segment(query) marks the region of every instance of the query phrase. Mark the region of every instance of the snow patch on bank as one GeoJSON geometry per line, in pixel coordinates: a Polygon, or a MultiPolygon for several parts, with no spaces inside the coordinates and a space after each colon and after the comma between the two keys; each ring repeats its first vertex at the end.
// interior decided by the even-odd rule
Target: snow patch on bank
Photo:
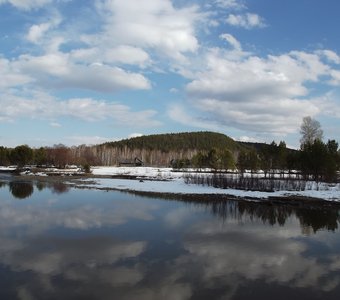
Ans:
{"type": "Polygon", "coordinates": [[[93,175],[109,175],[114,176],[118,175],[131,176],[138,176],[146,178],[155,179],[170,179],[179,178],[183,176],[183,172],[172,172],[172,168],[165,168],[143,167],[92,167],[91,170],[93,175]]]}
{"type": "MultiPolygon", "coordinates": [[[[232,189],[221,189],[212,187],[193,184],[186,184],[184,181],[185,172],[173,172],[171,168],[128,167],[97,167],[92,169],[93,175],[119,175],[140,176],[141,180],[118,179],[104,178],[88,179],[84,180],[85,185],[92,188],[110,189],[158,193],[183,194],[198,194],[202,195],[206,194],[227,195],[243,198],[266,199],[270,197],[282,197],[297,196],[315,198],[333,201],[340,201],[340,184],[328,184],[324,183],[308,182],[309,189],[304,191],[283,191],[267,192],[251,191],[232,189]],[[159,179],[164,181],[158,181],[154,179],[159,179]]],[[[210,170],[204,170],[208,173],[210,170]]],[[[194,174],[194,170],[190,170],[194,174]]]]}

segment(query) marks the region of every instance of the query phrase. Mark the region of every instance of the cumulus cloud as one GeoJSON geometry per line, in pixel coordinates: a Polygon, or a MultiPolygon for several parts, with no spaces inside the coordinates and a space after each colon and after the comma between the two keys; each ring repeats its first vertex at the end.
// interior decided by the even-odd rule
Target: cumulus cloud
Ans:
{"type": "Polygon", "coordinates": [[[54,12],[54,13],[51,17],[51,18],[48,22],[37,24],[32,25],[29,30],[26,36],[27,40],[33,43],[39,43],[40,41],[49,30],[54,28],[58,26],[61,23],[62,19],[58,13],[54,12]]]}
{"type": "MultiPolygon", "coordinates": [[[[247,52],[238,35],[222,31],[220,38],[227,45],[224,49],[212,47],[216,37],[210,30],[204,32],[206,41],[200,31],[208,26],[220,26],[222,20],[229,25],[248,29],[266,26],[264,19],[256,13],[250,13],[242,0],[214,0],[208,5],[202,6],[168,0],[97,0],[92,2],[92,9],[82,10],[72,20],[63,17],[62,7],[48,8],[49,16],[24,26],[24,46],[10,58],[0,56],[0,88],[2,92],[0,121],[12,121],[29,114],[32,118],[47,118],[49,123],[60,116],[66,116],[88,121],[107,120],[123,124],[147,124],[154,127],[161,124],[154,120],[157,111],[146,109],[135,112],[128,106],[94,98],[107,98],[99,93],[113,93],[132,90],[148,90],[158,87],[150,81],[158,76],[155,72],[176,72],[176,81],[181,76],[190,81],[186,87],[188,101],[182,105],[170,105],[168,115],[177,122],[190,126],[217,130],[230,127],[264,133],[283,134],[294,132],[299,125],[302,117],[308,115],[314,116],[331,109],[311,97],[310,83],[326,83],[334,87],[340,85],[340,56],[336,52],[325,49],[314,52],[294,51],[277,55],[260,56],[247,52]],[[76,97],[63,100],[47,95],[79,91],[91,91],[91,96],[76,97]],[[32,95],[32,90],[45,90],[44,97],[32,95]],[[85,23],[82,19],[86,13],[90,21],[85,23]],[[91,18],[95,19],[96,26],[92,26],[91,18]],[[60,8],[60,13],[55,12],[60,8]]],[[[8,3],[20,9],[28,10],[67,0],[0,0],[0,4],[8,3]]],[[[171,83],[173,97],[182,96],[178,88],[171,83]]],[[[214,32],[221,32],[220,28],[214,32]]]]}
{"type": "Polygon", "coordinates": [[[13,121],[19,118],[29,116],[30,118],[45,119],[49,118],[54,119],[60,117],[70,117],[86,121],[94,122],[101,120],[109,120],[114,123],[123,126],[143,126],[148,127],[159,126],[160,122],[154,119],[157,113],[153,110],[132,111],[130,107],[119,103],[113,103],[102,100],[97,100],[90,98],[74,98],[66,100],[57,99],[42,92],[33,92],[30,97],[6,93],[0,100],[1,107],[0,118],[1,121],[13,121]]]}
{"type": "Polygon", "coordinates": [[[242,27],[246,29],[259,28],[265,27],[265,23],[263,19],[258,15],[253,13],[247,13],[245,14],[239,14],[237,15],[233,14],[229,14],[229,15],[226,20],[226,23],[233,26],[242,27]]]}
{"type": "Polygon", "coordinates": [[[329,50],[325,49],[327,50],[320,50],[315,53],[317,53],[327,58],[328,60],[329,61],[336,64],[340,64],[340,57],[336,52],[329,50]]]}
{"type": "Polygon", "coordinates": [[[97,61],[110,64],[136,65],[142,68],[146,67],[152,62],[150,57],[148,53],[141,48],[125,45],[120,45],[110,48],[111,47],[105,48],[95,47],[91,48],[77,49],[71,51],[70,55],[73,61],[80,62],[90,62],[97,61]]]}
{"type": "MultiPolygon", "coordinates": [[[[99,17],[99,30],[92,34],[83,34],[80,29],[73,25],[68,25],[68,30],[63,32],[57,30],[62,21],[60,14],[53,10],[49,18],[44,22],[31,25],[25,39],[40,46],[40,54],[24,53],[10,61],[2,58],[0,72],[3,78],[0,87],[23,86],[29,83],[40,88],[57,90],[64,89],[83,89],[109,93],[125,90],[146,90],[151,88],[151,83],[138,69],[144,69],[154,64],[152,55],[156,55],[178,61],[185,61],[185,55],[196,51],[199,45],[195,35],[195,24],[200,18],[199,8],[195,6],[180,8],[174,7],[170,0],[139,1],[135,0],[127,2],[122,0],[99,0],[94,3],[99,17]],[[80,46],[74,47],[61,47],[69,44],[71,39],[80,46]]],[[[53,1],[9,1],[18,7],[27,9],[44,5],[53,1]]]]}
{"type": "Polygon", "coordinates": [[[60,52],[50,53],[41,56],[21,55],[18,61],[13,64],[25,74],[28,74],[44,87],[65,88],[77,88],[93,90],[104,92],[112,92],[127,89],[149,89],[151,86],[149,80],[139,73],[128,72],[121,68],[100,63],[84,64],[73,62],[69,54],[60,52]]]}
{"type": "Polygon", "coordinates": [[[0,84],[0,90],[2,89],[6,89],[24,85],[31,82],[33,79],[29,76],[22,73],[15,65],[10,62],[12,61],[0,57],[0,75],[1,79],[0,84]]]}
{"type": "Polygon", "coordinates": [[[118,44],[134,46],[151,49],[174,59],[183,60],[185,52],[195,52],[198,47],[198,41],[195,35],[195,24],[200,18],[198,7],[194,6],[183,8],[175,8],[170,0],[155,0],[151,1],[145,0],[134,0],[128,1],[120,0],[112,1],[106,0],[104,1],[97,1],[97,8],[104,18],[104,24],[102,33],[94,36],[84,36],[83,40],[89,44],[106,45],[118,44]]]}
{"type": "Polygon", "coordinates": [[[47,32],[50,27],[50,24],[46,23],[41,23],[43,24],[35,25],[31,26],[31,27],[27,35],[27,39],[30,41],[34,43],[37,43],[40,38],[42,37],[45,32],[47,32]]]}
{"type": "MultiPolygon", "coordinates": [[[[210,128],[212,120],[224,126],[231,126],[238,129],[264,133],[279,134],[288,134],[296,131],[304,114],[313,116],[323,111],[320,102],[315,101],[310,97],[307,83],[312,82],[328,81],[332,79],[335,85],[338,70],[331,69],[317,53],[311,53],[295,51],[277,56],[271,55],[265,58],[249,54],[245,56],[234,57],[230,56],[230,51],[217,48],[212,48],[207,54],[204,61],[206,65],[200,71],[196,72],[196,77],[186,86],[191,105],[205,115],[205,121],[202,117],[197,125],[197,115],[194,120],[186,118],[187,123],[191,123],[200,127],[206,123],[206,127],[210,128]]],[[[230,35],[221,35],[225,39],[236,48],[241,49],[239,42],[230,35]]],[[[178,118],[178,114],[170,113],[173,118],[178,118]]]]}

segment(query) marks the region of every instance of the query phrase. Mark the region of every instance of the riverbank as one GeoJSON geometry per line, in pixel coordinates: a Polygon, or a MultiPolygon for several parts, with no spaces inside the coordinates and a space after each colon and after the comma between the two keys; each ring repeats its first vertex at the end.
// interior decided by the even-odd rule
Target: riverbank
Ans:
{"type": "MultiPolygon", "coordinates": [[[[244,199],[251,201],[292,201],[305,202],[307,201],[340,203],[340,185],[336,184],[318,183],[310,181],[306,182],[306,190],[285,190],[263,191],[229,188],[218,188],[213,186],[191,183],[187,179],[188,174],[199,174],[199,176],[212,176],[211,170],[200,170],[200,172],[193,170],[175,171],[170,168],[130,167],[92,167],[90,175],[73,168],[64,170],[52,169],[40,170],[36,172],[27,171],[23,172],[18,176],[13,176],[13,180],[35,180],[49,182],[62,182],[70,186],[77,188],[85,188],[103,190],[114,190],[153,195],[162,195],[191,198],[199,197],[210,198],[216,197],[221,198],[244,199]]],[[[261,178],[262,174],[258,173],[256,178],[261,178]]],[[[230,174],[226,176],[239,176],[236,174],[230,174]]],[[[250,174],[244,174],[245,178],[250,174]]]]}

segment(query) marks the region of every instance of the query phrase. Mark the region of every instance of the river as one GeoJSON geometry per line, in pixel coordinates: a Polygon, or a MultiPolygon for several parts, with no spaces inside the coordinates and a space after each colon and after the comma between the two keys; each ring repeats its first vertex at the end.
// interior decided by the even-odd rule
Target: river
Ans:
{"type": "Polygon", "coordinates": [[[141,196],[123,192],[73,188],[59,182],[27,181],[13,181],[8,176],[0,181],[0,299],[192,299],[340,299],[340,260],[339,207],[331,206],[274,203],[210,199],[206,201],[183,201],[141,196]]]}

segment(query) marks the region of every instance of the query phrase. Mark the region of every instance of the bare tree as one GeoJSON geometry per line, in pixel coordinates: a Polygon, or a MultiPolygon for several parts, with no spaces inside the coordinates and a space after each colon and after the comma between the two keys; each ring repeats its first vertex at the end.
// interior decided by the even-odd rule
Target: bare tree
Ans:
{"type": "Polygon", "coordinates": [[[307,144],[311,144],[315,141],[318,140],[322,141],[323,135],[323,131],[319,122],[309,116],[305,116],[307,117],[304,117],[300,128],[301,139],[300,140],[301,148],[303,148],[303,146],[307,144]]]}

